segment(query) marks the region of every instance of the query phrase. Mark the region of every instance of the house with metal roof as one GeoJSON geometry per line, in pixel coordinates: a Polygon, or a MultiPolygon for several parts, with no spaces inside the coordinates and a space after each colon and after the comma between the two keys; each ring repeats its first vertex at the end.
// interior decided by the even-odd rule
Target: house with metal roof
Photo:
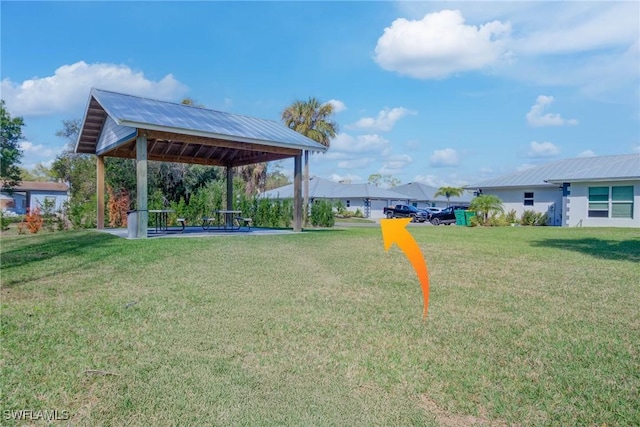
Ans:
{"type": "Polygon", "coordinates": [[[506,212],[514,209],[519,217],[526,209],[548,214],[549,225],[568,226],[591,226],[640,227],[640,153],[626,155],[603,156],[567,159],[527,169],[476,183],[465,188],[486,194],[494,194],[502,200],[506,212]]]}
{"type": "Polygon", "coordinates": [[[137,174],[137,225],[136,238],[147,238],[148,215],[147,204],[147,161],[152,160],[222,166],[226,167],[227,187],[227,209],[232,210],[232,181],[234,167],[294,157],[294,231],[301,231],[301,202],[302,152],[325,152],[327,148],[278,122],[196,107],[92,88],[90,94],[75,149],[76,153],[95,154],[97,159],[97,224],[100,229],[104,224],[104,156],[135,158],[137,174]]]}
{"type": "MultiPolygon", "coordinates": [[[[354,212],[360,210],[366,218],[384,218],[383,209],[385,207],[397,204],[404,204],[414,202],[415,198],[395,191],[374,186],[366,183],[354,184],[339,183],[317,177],[310,177],[309,184],[309,199],[312,204],[314,200],[330,200],[335,202],[340,201],[349,211],[354,212]]],[[[288,199],[293,197],[293,183],[285,186],[281,187],[262,193],[262,197],[277,199],[288,199]]]]}
{"type": "MultiPolygon", "coordinates": [[[[394,192],[400,193],[415,199],[412,203],[415,206],[419,208],[434,207],[442,208],[447,207],[447,199],[442,196],[436,197],[434,196],[438,189],[438,188],[421,183],[416,182],[412,182],[392,188],[394,192]]],[[[449,202],[450,205],[469,205],[474,196],[471,191],[466,191],[460,196],[454,196],[450,197],[449,202]]]]}
{"type": "Polygon", "coordinates": [[[23,181],[11,189],[11,193],[3,191],[0,206],[4,210],[10,211],[20,215],[26,214],[27,209],[36,208],[42,209],[45,205],[45,202],[49,202],[55,211],[61,211],[69,198],[69,188],[66,183],[51,182],[23,181]]]}

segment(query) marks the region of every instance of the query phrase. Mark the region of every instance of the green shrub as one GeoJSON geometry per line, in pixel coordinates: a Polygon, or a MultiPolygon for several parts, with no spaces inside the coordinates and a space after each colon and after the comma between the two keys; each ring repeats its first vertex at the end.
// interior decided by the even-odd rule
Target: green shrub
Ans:
{"type": "Polygon", "coordinates": [[[97,203],[95,194],[88,201],[82,202],[77,202],[72,198],[68,205],[69,220],[74,228],[96,228],[97,203]]]}
{"type": "Polygon", "coordinates": [[[364,216],[362,212],[358,207],[355,212],[353,216],[357,218],[364,218],[364,216]]]}
{"type": "Polygon", "coordinates": [[[4,231],[8,229],[11,222],[8,217],[7,218],[1,210],[0,212],[0,230],[4,231]]]}
{"type": "Polygon", "coordinates": [[[517,218],[517,214],[515,209],[513,209],[507,213],[505,218],[507,223],[510,224],[519,223],[518,219],[517,218]]]}
{"type": "Polygon", "coordinates": [[[483,222],[482,217],[476,215],[470,218],[470,223],[472,227],[481,226],[483,225],[483,222]]]}
{"type": "Polygon", "coordinates": [[[547,225],[548,217],[547,213],[542,213],[536,212],[532,210],[526,210],[522,215],[520,222],[522,226],[543,226],[547,225]]]}
{"type": "Polygon", "coordinates": [[[334,226],[335,222],[335,218],[333,212],[333,207],[331,203],[327,201],[323,200],[318,200],[320,201],[315,201],[311,209],[311,224],[314,226],[326,227],[330,227],[334,226]]]}
{"type": "Polygon", "coordinates": [[[244,215],[253,218],[253,224],[258,227],[269,227],[282,228],[290,226],[293,218],[293,206],[291,200],[267,199],[257,199],[254,197],[247,201],[248,210],[241,209],[244,215]]]}
{"type": "MultiPolygon", "coordinates": [[[[341,200],[339,200],[335,202],[334,207],[336,208],[337,214],[338,216],[343,217],[347,211],[345,206],[341,200]]],[[[313,207],[312,205],[312,209],[313,211],[313,207]]]]}
{"type": "Polygon", "coordinates": [[[42,205],[42,213],[43,224],[45,229],[52,232],[55,231],[58,220],[55,211],[55,201],[50,199],[45,199],[42,205]]]}
{"type": "Polygon", "coordinates": [[[493,227],[500,226],[507,226],[511,224],[507,221],[507,216],[503,213],[499,214],[499,215],[494,212],[488,220],[488,225],[493,227]]]}

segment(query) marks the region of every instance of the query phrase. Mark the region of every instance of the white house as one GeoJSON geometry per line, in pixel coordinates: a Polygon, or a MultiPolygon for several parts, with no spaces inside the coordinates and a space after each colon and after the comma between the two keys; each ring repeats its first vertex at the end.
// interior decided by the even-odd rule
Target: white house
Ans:
{"type": "Polygon", "coordinates": [[[54,211],[62,210],[64,204],[69,198],[68,192],[69,188],[67,184],[54,182],[21,181],[19,185],[15,186],[11,195],[6,191],[2,192],[5,200],[2,204],[4,209],[10,210],[20,214],[25,214],[28,209],[37,207],[41,209],[43,208],[45,201],[49,201],[53,204],[54,211]],[[11,198],[11,202],[6,199],[11,198]]]}
{"type": "Polygon", "coordinates": [[[519,217],[526,210],[547,213],[549,218],[549,225],[574,226],[640,227],[640,153],[627,155],[604,156],[569,159],[558,161],[480,182],[466,188],[485,194],[494,194],[502,200],[506,212],[514,209],[519,217]]]}
{"type": "MultiPolygon", "coordinates": [[[[443,208],[447,206],[447,200],[444,196],[434,197],[434,195],[438,190],[438,188],[415,182],[412,182],[392,188],[394,192],[400,193],[415,199],[416,200],[411,203],[418,208],[433,207],[443,208]]],[[[460,196],[451,196],[449,202],[450,205],[469,205],[473,197],[472,192],[466,191],[460,196]]]]}
{"type": "MultiPolygon", "coordinates": [[[[341,201],[348,211],[355,212],[359,209],[363,216],[369,218],[384,218],[383,212],[383,208],[389,206],[397,204],[405,204],[413,202],[415,198],[390,190],[382,188],[369,184],[343,184],[316,177],[311,177],[309,183],[309,195],[310,203],[317,199],[322,199],[336,201],[341,201]]],[[[293,184],[289,184],[263,193],[262,197],[277,199],[288,199],[293,197],[293,184]]]]}

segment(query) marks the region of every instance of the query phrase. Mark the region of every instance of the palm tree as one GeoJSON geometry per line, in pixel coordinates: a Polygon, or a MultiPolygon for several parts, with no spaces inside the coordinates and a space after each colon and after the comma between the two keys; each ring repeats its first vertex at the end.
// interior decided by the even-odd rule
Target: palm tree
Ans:
{"type": "MultiPolygon", "coordinates": [[[[335,137],[338,130],[338,125],[330,119],[333,113],[333,105],[329,103],[322,103],[314,97],[310,97],[307,101],[298,100],[283,110],[281,117],[286,126],[295,131],[329,148],[331,138],[335,137]]],[[[307,223],[307,215],[309,196],[309,164],[308,151],[305,151],[304,160],[305,160],[304,177],[304,222],[307,223]]]]}
{"type": "Polygon", "coordinates": [[[451,205],[450,204],[450,197],[457,197],[461,196],[464,192],[463,188],[447,186],[443,186],[438,189],[434,195],[434,199],[440,196],[443,196],[447,198],[447,206],[451,205]]]}
{"type": "Polygon", "coordinates": [[[267,165],[266,161],[261,163],[247,165],[238,167],[237,171],[243,179],[245,183],[245,192],[247,196],[251,196],[258,192],[265,190],[267,175],[267,165]]]}
{"type": "Polygon", "coordinates": [[[490,211],[491,212],[504,212],[502,200],[496,196],[491,194],[483,194],[474,198],[469,206],[469,210],[482,213],[483,219],[483,223],[487,224],[490,211]]]}

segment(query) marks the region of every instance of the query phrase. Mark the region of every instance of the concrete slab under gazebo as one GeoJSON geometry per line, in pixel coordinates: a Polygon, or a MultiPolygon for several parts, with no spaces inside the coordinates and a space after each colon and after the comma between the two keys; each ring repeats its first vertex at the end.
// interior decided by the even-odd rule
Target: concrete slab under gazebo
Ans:
{"type": "Polygon", "coordinates": [[[174,103],[145,98],[92,88],[74,152],[96,155],[97,179],[97,228],[104,228],[104,156],[136,159],[137,189],[137,238],[146,238],[148,225],[147,190],[147,164],[148,160],[190,163],[225,167],[227,180],[227,210],[233,210],[232,181],[234,167],[294,157],[294,212],[293,231],[302,231],[302,153],[307,152],[326,152],[325,147],[277,122],[174,103]]]}

